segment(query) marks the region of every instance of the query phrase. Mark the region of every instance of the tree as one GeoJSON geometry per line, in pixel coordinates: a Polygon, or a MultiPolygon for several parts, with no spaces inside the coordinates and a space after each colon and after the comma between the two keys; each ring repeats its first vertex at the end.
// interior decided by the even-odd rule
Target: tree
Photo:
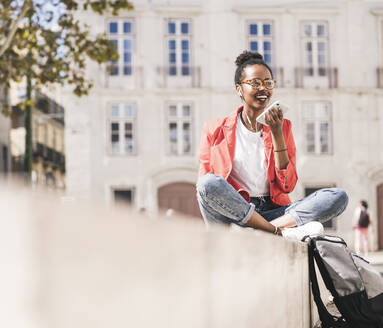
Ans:
{"type": "MultiPolygon", "coordinates": [[[[31,109],[31,90],[46,85],[59,83],[72,85],[74,93],[78,96],[87,95],[93,85],[91,81],[86,78],[85,73],[87,58],[100,64],[118,60],[118,55],[114,43],[108,39],[106,34],[92,35],[89,26],[82,24],[75,16],[77,11],[81,10],[94,12],[100,15],[107,13],[117,15],[122,10],[129,10],[133,8],[131,2],[127,0],[85,0],[81,1],[67,0],[0,0],[0,84],[8,88],[12,81],[19,82],[25,79],[27,86],[25,103],[19,106],[25,111],[26,145],[24,167],[26,174],[30,177],[32,160],[31,109]]],[[[10,112],[6,104],[3,108],[3,113],[10,112]]]]}
{"type": "Polygon", "coordinates": [[[25,16],[28,10],[32,6],[32,2],[28,0],[23,3],[22,7],[17,11],[19,12],[12,12],[13,8],[11,6],[7,6],[3,3],[2,2],[1,21],[7,21],[7,17],[9,17],[13,16],[13,20],[9,26],[9,31],[7,35],[3,38],[2,43],[0,47],[0,58],[9,47],[20,22],[25,16]],[[11,12],[8,11],[11,10],[11,12]]]}

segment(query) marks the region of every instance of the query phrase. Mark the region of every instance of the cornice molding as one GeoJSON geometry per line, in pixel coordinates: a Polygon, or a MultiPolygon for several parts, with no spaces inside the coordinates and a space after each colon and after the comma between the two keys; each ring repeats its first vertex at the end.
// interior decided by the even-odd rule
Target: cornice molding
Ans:
{"type": "Polygon", "coordinates": [[[242,6],[240,7],[234,7],[232,8],[232,12],[242,15],[248,15],[261,14],[259,15],[268,14],[282,14],[287,12],[287,8],[283,8],[263,7],[246,7],[242,6]]]}
{"type": "Polygon", "coordinates": [[[203,13],[204,12],[202,7],[198,6],[177,6],[174,5],[170,6],[152,6],[152,8],[151,8],[155,13],[165,15],[173,14],[178,15],[186,14],[189,15],[199,15],[203,13]]]}
{"type": "Polygon", "coordinates": [[[240,6],[242,7],[232,7],[232,11],[238,14],[245,15],[261,15],[270,14],[274,15],[287,14],[292,14],[301,15],[305,14],[314,15],[312,14],[319,15],[337,15],[341,13],[340,8],[336,7],[319,8],[313,7],[296,7],[298,8],[290,7],[246,7],[240,6]]]}

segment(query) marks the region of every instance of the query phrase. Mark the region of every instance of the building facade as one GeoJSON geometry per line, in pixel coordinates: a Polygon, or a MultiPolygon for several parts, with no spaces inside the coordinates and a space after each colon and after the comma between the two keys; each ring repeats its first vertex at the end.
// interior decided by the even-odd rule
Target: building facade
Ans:
{"type": "Polygon", "coordinates": [[[225,116],[242,104],[234,89],[234,61],[237,55],[246,49],[260,52],[273,69],[278,86],[274,92],[274,99],[281,99],[292,108],[285,116],[292,121],[297,150],[297,164],[299,181],[291,196],[294,201],[322,187],[335,186],[345,189],[350,197],[349,206],[339,220],[327,224],[328,231],[342,235],[348,242],[352,240],[352,214],[360,199],[369,201],[374,224],[372,230],[374,248],[383,248],[383,85],[383,3],[366,0],[326,1],[307,1],[191,0],[139,0],[133,1],[135,9],[118,16],[99,16],[84,12],[79,17],[92,26],[92,33],[107,33],[121,55],[118,61],[109,64],[112,68],[109,74],[105,66],[89,65],[89,76],[93,79],[95,86],[87,98],[77,98],[68,91],[63,91],[62,100],[66,110],[67,192],[74,197],[99,199],[108,202],[124,200],[137,208],[156,214],[160,208],[172,208],[188,214],[199,214],[195,200],[195,186],[198,166],[197,158],[200,133],[204,122],[214,117],[225,116]]]}
{"type": "Polygon", "coordinates": [[[6,93],[2,87],[0,87],[0,179],[6,178],[10,171],[11,164],[10,147],[10,139],[11,121],[9,115],[4,115],[6,114],[1,112],[3,112],[3,105],[8,102],[6,93]]]}
{"type": "MultiPolygon", "coordinates": [[[[63,192],[65,188],[65,155],[64,132],[64,108],[60,105],[52,98],[41,92],[35,91],[33,95],[32,120],[32,137],[33,157],[31,177],[32,183],[36,186],[43,186],[63,192]]],[[[12,127],[10,131],[11,149],[11,166],[14,174],[22,174],[24,170],[25,138],[25,124],[24,111],[17,106],[13,106],[12,111],[12,127]]],[[[26,90],[21,87],[20,90],[26,90]]]]}

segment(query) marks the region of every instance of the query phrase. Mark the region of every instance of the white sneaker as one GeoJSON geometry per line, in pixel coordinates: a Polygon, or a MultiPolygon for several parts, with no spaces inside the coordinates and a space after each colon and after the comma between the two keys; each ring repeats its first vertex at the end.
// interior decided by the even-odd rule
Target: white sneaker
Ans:
{"type": "Polygon", "coordinates": [[[289,240],[302,241],[302,239],[306,236],[318,234],[323,234],[324,230],[323,226],[320,222],[316,221],[312,221],[312,222],[307,223],[298,227],[290,228],[286,228],[282,229],[282,236],[287,239],[289,240]]]}

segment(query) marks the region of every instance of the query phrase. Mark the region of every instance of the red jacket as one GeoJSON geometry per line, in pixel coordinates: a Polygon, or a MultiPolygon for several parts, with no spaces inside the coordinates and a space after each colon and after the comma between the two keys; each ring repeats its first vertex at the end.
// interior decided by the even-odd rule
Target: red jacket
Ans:
{"type": "MultiPolygon", "coordinates": [[[[227,117],[214,119],[205,123],[202,132],[199,155],[199,177],[209,172],[220,176],[227,180],[249,203],[250,199],[250,193],[235,181],[229,177],[232,168],[235,146],[235,135],[238,113],[242,110],[242,106],[227,117]]],[[[296,149],[291,127],[291,122],[285,118],[282,127],[289,158],[289,163],[286,169],[279,170],[275,167],[275,163],[271,133],[269,127],[263,126],[263,137],[265,148],[265,157],[270,188],[270,196],[273,203],[279,206],[283,206],[291,203],[288,193],[293,191],[297,181],[296,162],[296,149]]]]}

